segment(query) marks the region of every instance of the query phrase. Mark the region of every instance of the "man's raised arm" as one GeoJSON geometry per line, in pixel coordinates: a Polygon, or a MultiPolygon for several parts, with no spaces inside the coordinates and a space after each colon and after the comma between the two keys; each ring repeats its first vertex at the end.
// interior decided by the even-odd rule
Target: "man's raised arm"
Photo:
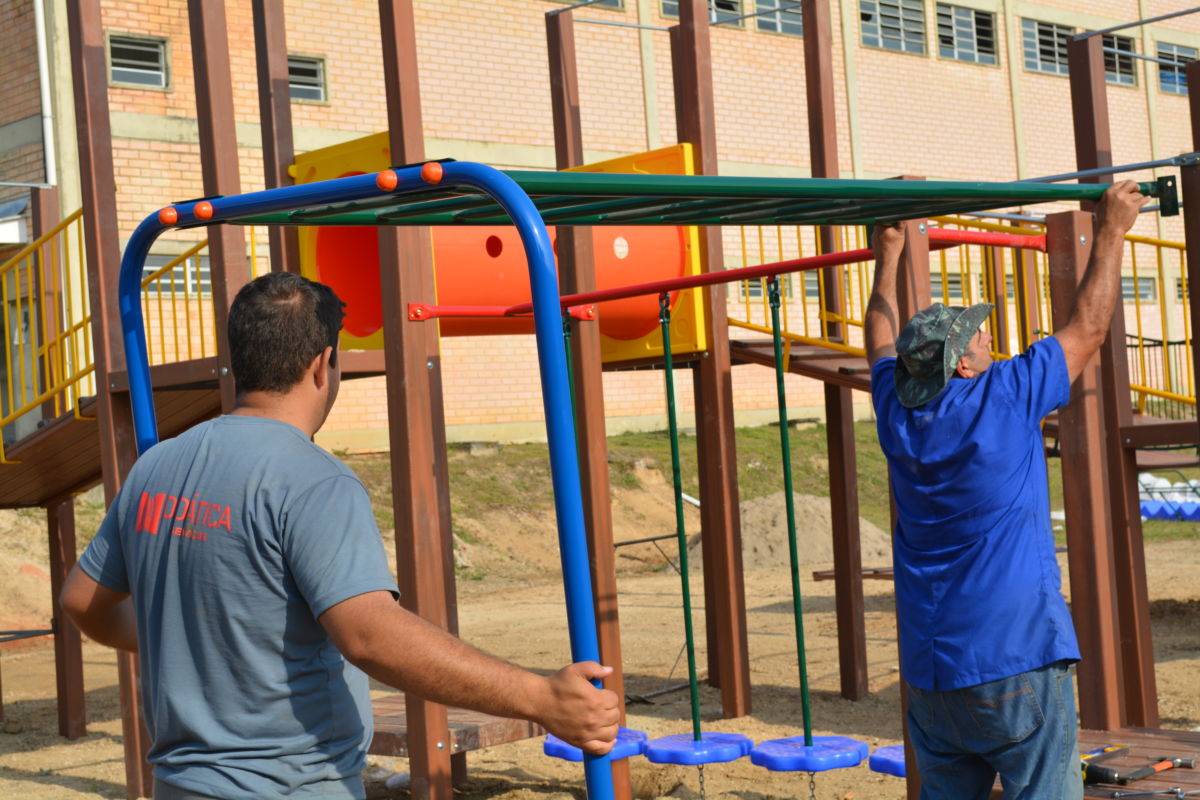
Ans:
{"type": "Polygon", "coordinates": [[[1108,332],[1119,293],[1120,276],[1125,234],[1136,222],[1140,209],[1149,199],[1138,191],[1138,185],[1132,181],[1120,181],[1106,190],[1096,211],[1095,235],[1089,261],[1077,292],[1067,324],[1053,334],[1063,349],[1069,377],[1072,382],[1079,376],[1087,362],[1103,342],[1108,332]]]}
{"type": "Polygon", "coordinates": [[[904,248],[905,236],[903,228],[897,225],[875,227],[872,236],[872,247],[877,259],[872,292],[867,306],[864,323],[866,352],[869,364],[873,366],[879,359],[896,355],[895,342],[904,321],[900,320],[897,299],[897,276],[900,257],[904,248]]]}

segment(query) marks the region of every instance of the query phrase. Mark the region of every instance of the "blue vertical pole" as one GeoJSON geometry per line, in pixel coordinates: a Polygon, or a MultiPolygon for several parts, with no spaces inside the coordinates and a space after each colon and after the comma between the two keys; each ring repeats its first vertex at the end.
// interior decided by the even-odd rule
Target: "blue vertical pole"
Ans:
{"type": "MultiPolygon", "coordinates": [[[[444,183],[473,185],[491,194],[510,216],[521,237],[529,265],[533,309],[556,512],[572,657],[573,661],[600,660],[589,569],[578,458],[565,353],[562,340],[561,311],[555,261],[549,236],[534,203],[515,181],[497,170],[478,164],[454,162],[444,164],[444,183]]],[[[585,776],[589,800],[611,800],[614,792],[609,756],[584,755],[585,776]]]]}

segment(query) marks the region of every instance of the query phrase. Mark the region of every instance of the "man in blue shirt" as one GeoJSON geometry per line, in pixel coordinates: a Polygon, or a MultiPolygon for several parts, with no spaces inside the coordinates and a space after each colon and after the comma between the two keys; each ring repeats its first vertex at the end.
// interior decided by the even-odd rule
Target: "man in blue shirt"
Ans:
{"type": "Polygon", "coordinates": [[[893,539],[901,672],[909,693],[908,729],[916,754],[924,799],[984,800],[999,773],[1007,800],[1071,800],[1082,797],[1072,674],[1080,653],[1063,595],[1049,519],[1048,487],[1040,420],[1070,400],[1070,386],[1105,339],[1118,297],[1124,237],[1147,199],[1127,180],[1107,189],[1097,209],[1094,245],[1067,324],[1010,361],[992,362],[991,337],[982,327],[993,306],[947,307],[938,303],[918,313],[900,331],[895,281],[905,235],[898,227],[878,227],[872,237],[877,259],[873,290],[866,313],[865,336],[880,443],[889,463],[898,519],[893,539]]]}
{"type": "Polygon", "coordinates": [[[229,344],[238,397],[234,411],[150,448],[135,464],[97,534],[64,585],[62,607],[93,640],[139,654],[144,718],[152,743],[147,759],[154,765],[154,800],[357,800],[365,795],[360,777],[373,730],[367,676],[438,702],[535,721],[569,742],[597,755],[609,751],[617,731],[618,697],[589,683],[612,669],[584,661],[545,678],[487,655],[400,607],[367,493],[353,471],[310,441],[329,413],[341,385],[337,348],[344,306],[330,288],[290,273],[272,273],[243,286],[229,312],[229,344]]]}

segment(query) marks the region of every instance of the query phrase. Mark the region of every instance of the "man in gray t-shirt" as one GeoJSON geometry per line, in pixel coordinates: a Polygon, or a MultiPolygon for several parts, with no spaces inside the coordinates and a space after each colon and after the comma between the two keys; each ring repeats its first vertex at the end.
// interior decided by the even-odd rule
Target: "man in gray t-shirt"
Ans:
{"type": "Polygon", "coordinates": [[[440,702],[535,721],[592,753],[608,752],[617,729],[617,697],[588,683],[610,671],[593,663],[574,664],[546,679],[484,654],[399,607],[367,493],[353,472],[310,440],[329,412],[341,381],[336,348],[343,306],[329,288],[288,273],[273,273],[244,286],[230,310],[229,340],[239,399],[235,411],[154,446],[138,460],[63,591],[63,608],[93,640],[139,653],[141,688],[158,799],[180,796],[242,800],[363,797],[361,773],[373,729],[366,675],[440,702]]]}

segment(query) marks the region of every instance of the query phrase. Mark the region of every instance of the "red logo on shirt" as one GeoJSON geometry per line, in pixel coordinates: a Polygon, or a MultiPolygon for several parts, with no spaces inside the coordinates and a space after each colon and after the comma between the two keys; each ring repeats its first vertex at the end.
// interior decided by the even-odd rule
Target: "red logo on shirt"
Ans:
{"type": "Polygon", "coordinates": [[[135,526],[136,531],[157,535],[162,521],[185,522],[192,527],[172,526],[172,534],[205,541],[207,534],[196,526],[202,526],[209,529],[224,527],[226,531],[231,531],[231,508],[226,505],[200,500],[198,494],[188,498],[180,498],[162,493],[153,494],[144,491],[140,498],[135,526]]]}

